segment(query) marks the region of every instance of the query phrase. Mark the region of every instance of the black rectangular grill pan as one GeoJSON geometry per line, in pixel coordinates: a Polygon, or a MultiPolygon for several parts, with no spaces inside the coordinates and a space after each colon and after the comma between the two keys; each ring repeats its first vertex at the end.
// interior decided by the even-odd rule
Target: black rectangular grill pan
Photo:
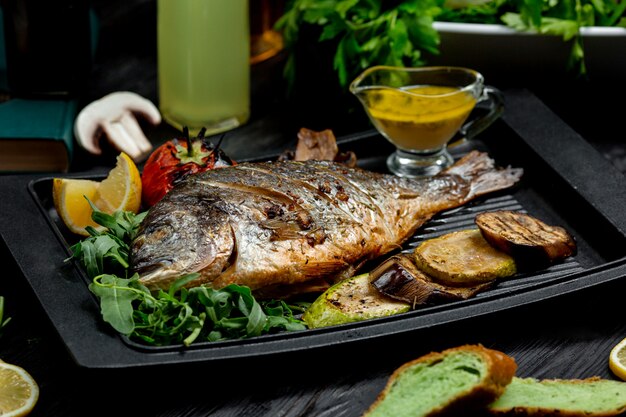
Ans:
{"type": "MultiPolygon", "coordinates": [[[[458,158],[473,148],[487,151],[499,165],[523,167],[524,175],[520,184],[512,189],[479,199],[462,207],[438,214],[423,226],[404,247],[403,251],[410,251],[422,241],[453,231],[474,227],[474,216],[480,212],[496,210],[514,210],[528,213],[548,223],[566,228],[577,240],[579,253],[563,262],[538,271],[523,272],[468,300],[426,307],[395,316],[326,328],[263,336],[246,340],[197,343],[186,349],[180,346],[150,347],[138,344],[118,335],[101,320],[97,301],[87,288],[88,281],[80,268],[64,261],[75,238],[65,231],[53,208],[50,177],[0,177],[3,192],[16,194],[15,200],[2,202],[2,213],[26,219],[22,226],[8,220],[2,222],[1,235],[53,325],[77,364],[86,368],[127,368],[186,363],[224,361],[241,358],[261,359],[287,352],[299,352],[350,344],[408,333],[414,333],[460,320],[481,316],[560,296],[622,278],[626,273],[626,212],[623,208],[626,198],[626,180],[622,174],[526,89],[505,91],[506,107],[504,116],[476,139],[452,148],[453,155],[458,158]]],[[[393,148],[373,130],[339,138],[341,150],[356,152],[361,167],[385,172],[385,158],[393,148]]],[[[275,157],[270,155],[259,160],[275,157]]]]}

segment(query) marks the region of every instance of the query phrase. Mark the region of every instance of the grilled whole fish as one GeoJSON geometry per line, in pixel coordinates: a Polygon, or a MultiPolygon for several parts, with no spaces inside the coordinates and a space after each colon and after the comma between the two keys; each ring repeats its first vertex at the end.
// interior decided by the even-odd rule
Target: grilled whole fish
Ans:
{"type": "Polygon", "coordinates": [[[398,248],[425,222],[440,211],[459,206],[478,196],[512,186],[519,180],[523,170],[511,168],[497,169],[487,154],[474,151],[437,176],[419,179],[411,179],[367,171],[327,161],[243,163],[194,175],[168,193],[161,201],[150,209],[131,248],[131,266],[140,276],[140,281],[150,289],[166,288],[184,273],[199,272],[199,276],[190,286],[205,284],[219,289],[232,283],[249,286],[258,296],[325,290],[329,284],[350,276],[367,261],[378,257],[398,248]]]}

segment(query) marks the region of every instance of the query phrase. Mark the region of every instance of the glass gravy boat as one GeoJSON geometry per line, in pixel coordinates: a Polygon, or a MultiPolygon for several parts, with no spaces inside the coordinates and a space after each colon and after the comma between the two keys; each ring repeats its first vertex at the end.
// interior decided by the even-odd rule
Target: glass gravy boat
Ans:
{"type": "Polygon", "coordinates": [[[482,131],[500,116],[503,109],[503,99],[501,93],[493,87],[485,87],[483,75],[474,70],[458,67],[428,67],[412,68],[377,66],[366,70],[351,83],[350,90],[360,101],[373,124],[380,133],[396,147],[396,151],[387,158],[387,165],[391,172],[404,177],[414,177],[434,175],[452,164],[453,160],[447,149],[447,144],[460,134],[469,139],[482,131]],[[476,104],[483,101],[489,101],[489,112],[466,123],[476,104]]]}

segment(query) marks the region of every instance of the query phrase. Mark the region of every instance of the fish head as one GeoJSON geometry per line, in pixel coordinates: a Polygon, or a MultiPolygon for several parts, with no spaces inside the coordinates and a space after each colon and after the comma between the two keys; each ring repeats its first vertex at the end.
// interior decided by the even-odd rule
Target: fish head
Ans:
{"type": "Polygon", "coordinates": [[[234,236],[224,212],[199,205],[177,206],[164,203],[153,207],[144,220],[137,236],[132,243],[130,257],[132,271],[139,274],[141,283],[152,289],[167,289],[172,282],[184,275],[196,272],[200,273],[199,282],[194,281],[194,285],[213,280],[228,266],[234,249],[234,236]]]}

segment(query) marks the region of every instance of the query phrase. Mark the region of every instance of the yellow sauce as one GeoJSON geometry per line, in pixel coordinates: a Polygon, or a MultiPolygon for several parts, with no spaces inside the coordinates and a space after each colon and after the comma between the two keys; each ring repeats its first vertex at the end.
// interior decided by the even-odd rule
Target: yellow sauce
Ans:
{"type": "Polygon", "coordinates": [[[359,93],[362,97],[374,123],[381,133],[403,150],[414,150],[421,151],[438,149],[450,140],[463,124],[476,104],[476,100],[470,92],[465,92],[455,87],[431,86],[413,86],[401,90],[373,88],[363,90],[359,93]]]}

